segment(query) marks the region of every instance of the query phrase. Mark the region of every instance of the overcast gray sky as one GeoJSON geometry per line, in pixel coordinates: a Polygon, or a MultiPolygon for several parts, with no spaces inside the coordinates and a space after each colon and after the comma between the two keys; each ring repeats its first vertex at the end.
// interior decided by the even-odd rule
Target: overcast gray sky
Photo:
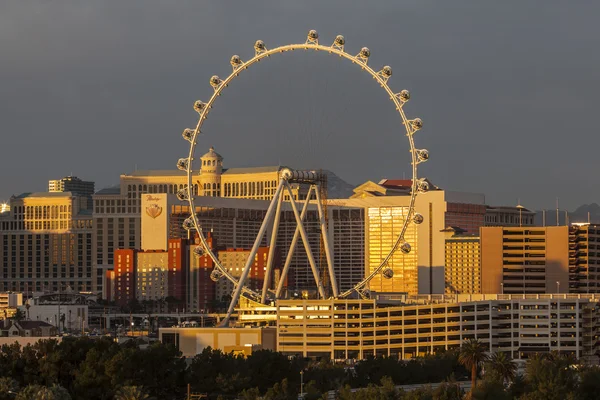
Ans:
{"type": "MultiPolygon", "coordinates": [[[[6,0],[0,3],[0,200],[25,191],[46,190],[47,180],[71,174],[97,182],[97,189],[117,183],[119,174],[138,169],[174,168],[176,160],[189,150],[179,134],[198,120],[192,102],[210,97],[209,76],[229,74],[229,56],[252,57],[254,40],[263,39],[268,47],[303,42],[309,29],[318,29],[321,43],[331,43],[337,33],[346,36],[348,52],[357,53],[363,45],[371,48],[371,66],[392,65],[394,73],[389,85],[395,90],[410,89],[412,98],[405,108],[410,117],[422,117],[426,127],[416,135],[417,146],[430,149],[431,160],[420,170],[435,183],[445,189],[486,193],[488,204],[516,204],[518,198],[530,208],[552,208],[558,195],[562,206],[572,209],[583,203],[600,202],[598,113],[600,85],[600,2],[552,0],[452,1],[199,1],[28,1],[6,0]]],[[[209,116],[198,152],[214,145],[229,167],[281,164],[331,169],[348,182],[408,177],[408,146],[399,119],[385,93],[355,65],[328,54],[297,52],[274,57],[247,71],[226,90],[209,116]]]]}

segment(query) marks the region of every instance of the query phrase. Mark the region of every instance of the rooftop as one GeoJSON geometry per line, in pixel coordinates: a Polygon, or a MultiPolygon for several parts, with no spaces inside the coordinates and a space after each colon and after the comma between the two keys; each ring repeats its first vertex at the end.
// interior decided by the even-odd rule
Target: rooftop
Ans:
{"type": "Polygon", "coordinates": [[[213,149],[215,148],[211,146],[208,152],[204,154],[201,158],[201,159],[208,158],[216,158],[220,160],[223,160],[223,157],[213,149]]]}
{"type": "MultiPolygon", "coordinates": [[[[283,168],[283,166],[263,166],[259,167],[233,168],[223,168],[223,174],[229,174],[227,175],[238,174],[263,173],[266,172],[276,172],[283,168]]],[[[135,177],[158,176],[186,176],[186,172],[178,170],[138,170],[128,174],[121,175],[123,177],[135,177]]]]}
{"type": "Polygon", "coordinates": [[[53,197],[51,198],[62,197],[72,197],[76,196],[73,193],[69,192],[36,192],[30,193],[32,192],[26,192],[14,197],[15,199],[32,198],[46,198],[53,197]]]}
{"type": "Polygon", "coordinates": [[[24,329],[28,330],[33,329],[44,327],[52,327],[52,325],[43,321],[29,321],[23,320],[17,322],[17,325],[24,329]]]}
{"type": "Polygon", "coordinates": [[[222,174],[227,174],[231,175],[236,174],[242,174],[259,173],[272,172],[276,172],[283,168],[282,166],[264,166],[262,167],[258,167],[236,168],[232,168],[224,169],[222,174]]]}
{"type": "Polygon", "coordinates": [[[522,206],[487,206],[487,210],[490,211],[496,211],[515,212],[519,212],[520,209],[524,213],[534,213],[534,211],[532,211],[522,206]]]}
{"type": "Polygon", "coordinates": [[[137,170],[129,174],[123,174],[122,177],[133,176],[131,177],[140,176],[185,176],[187,172],[174,169],[170,170],[137,170]]]}
{"type": "Polygon", "coordinates": [[[120,193],[120,187],[118,186],[112,186],[110,187],[104,188],[100,190],[95,193],[97,195],[119,195],[120,193]]]}

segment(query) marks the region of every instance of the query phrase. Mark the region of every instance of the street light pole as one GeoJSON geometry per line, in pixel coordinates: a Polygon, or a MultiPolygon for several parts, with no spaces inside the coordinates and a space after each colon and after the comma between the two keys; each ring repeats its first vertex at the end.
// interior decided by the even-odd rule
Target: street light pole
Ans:
{"type": "Polygon", "coordinates": [[[501,293],[503,296],[504,292],[504,283],[502,282],[500,283],[501,289],[501,293]]]}
{"type": "Polygon", "coordinates": [[[556,281],[557,287],[557,293],[560,293],[560,281],[556,281]]]}
{"type": "Polygon", "coordinates": [[[304,370],[300,371],[301,384],[300,393],[300,397],[302,400],[304,396],[303,395],[303,377],[304,371],[302,371],[304,370]]]}

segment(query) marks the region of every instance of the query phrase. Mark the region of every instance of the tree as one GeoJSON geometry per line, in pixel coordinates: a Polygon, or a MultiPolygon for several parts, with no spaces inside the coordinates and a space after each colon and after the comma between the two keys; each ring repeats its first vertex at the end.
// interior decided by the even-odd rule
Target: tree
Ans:
{"type": "Polygon", "coordinates": [[[15,321],[20,321],[25,319],[25,315],[21,309],[17,309],[15,313],[14,314],[11,319],[15,321]]]}
{"type": "Polygon", "coordinates": [[[15,400],[30,400],[34,399],[37,395],[37,394],[43,387],[44,386],[33,384],[35,385],[29,385],[19,392],[18,394],[15,398],[15,400]]]}
{"type": "Polygon", "coordinates": [[[13,379],[9,377],[0,377],[0,400],[8,400],[14,398],[13,393],[16,393],[18,389],[18,382],[13,379]]]}
{"type": "Polygon", "coordinates": [[[463,342],[459,355],[459,362],[467,368],[471,370],[471,381],[472,389],[476,387],[478,370],[479,366],[489,359],[486,353],[486,346],[477,339],[469,339],[463,342]]]}
{"type": "Polygon", "coordinates": [[[552,353],[541,355],[537,354],[529,358],[526,369],[526,380],[530,391],[520,398],[526,400],[563,400],[568,398],[575,390],[577,383],[577,376],[576,371],[571,367],[575,364],[575,360],[570,357],[564,356],[557,353],[552,353]]]}
{"type": "Polygon", "coordinates": [[[434,390],[433,395],[435,400],[462,400],[464,395],[464,391],[456,381],[452,375],[449,379],[443,382],[434,390]]]}
{"type": "Polygon", "coordinates": [[[403,393],[396,388],[391,378],[387,377],[383,377],[381,380],[381,386],[370,384],[365,388],[359,389],[353,392],[348,385],[341,389],[338,394],[338,399],[343,400],[397,400],[402,399],[419,400],[432,399],[431,395],[432,395],[430,388],[425,389],[428,394],[419,390],[412,392],[403,393]],[[416,393],[414,397],[410,397],[412,393],[416,393]]]}
{"type": "Polygon", "coordinates": [[[125,386],[120,388],[115,395],[114,400],[144,400],[149,399],[149,395],[144,391],[143,387],[135,386],[125,386]]]}
{"type": "Polygon", "coordinates": [[[495,377],[491,378],[493,379],[485,378],[479,382],[476,387],[471,389],[471,400],[508,400],[512,399],[512,396],[506,392],[504,385],[495,377]]]}
{"type": "Polygon", "coordinates": [[[55,384],[50,387],[48,387],[37,385],[30,385],[20,392],[14,400],[72,400],[72,399],[69,393],[64,387],[55,384]]]}
{"type": "Polygon", "coordinates": [[[516,375],[517,367],[516,363],[505,353],[501,352],[493,353],[486,364],[486,375],[489,373],[494,374],[497,378],[502,384],[510,384],[514,379],[516,375]]]}
{"type": "Polygon", "coordinates": [[[68,391],[63,387],[59,385],[54,384],[50,388],[46,387],[42,387],[42,388],[32,400],[70,400],[72,399],[68,391]]]}
{"type": "Polygon", "coordinates": [[[268,390],[264,397],[265,400],[294,400],[297,398],[297,394],[292,393],[289,387],[287,378],[280,383],[276,383],[273,387],[268,390]]]}
{"type": "Polygon", "coordinates": [[[240,393],[239,398],[242,400],[259,400],[260,398],[260,391],[256,388],[252,388],[244,390],[240,393]]]}
{"type": "Polygon", "coordinates": [[[592,400],[597,399],[600,392],[600,367],[595,366],[586,368],[580,373],[580,381],[578,390],[579,394],[579,398],[582,400],[592,400]]]}

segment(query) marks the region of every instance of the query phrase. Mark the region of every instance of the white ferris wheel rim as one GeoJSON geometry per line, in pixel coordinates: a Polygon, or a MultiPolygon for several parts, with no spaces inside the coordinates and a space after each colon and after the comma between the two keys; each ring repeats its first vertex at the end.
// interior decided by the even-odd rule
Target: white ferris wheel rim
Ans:
{"type": "MultiPolygon", "coordinates": [[[[417,174],[417,165],[426,160],[419,157],[417,152],[426,151],[415,149],[413,134],[422,127],[422,123],[420,119],[409,120],[404,113],[403,106],[410,96],[407,90],[398,93],[394,93],[387,83],[392,74],[391,67],[386,66],[377,72],[368,65],[370,50],[364,46],[356,56],[345,51],[345,39],[339,34],[331,46],[319,45],[317,31],[310,31],[306,43],[284,45],[268,50],[262,41],[257,41],[255,45],[255,55],[244,63],[236,54],[230,59],[233,70],[223,81],[215,75],[210,79],[214,92],[208,102],[202,103],[198,101],[203,107],[199,109],[195,107],[200,114],[198,122],[191,137],[186,138],[190,143],[190,149],[184,169],[187,173],[188,183],[182,194],[183,199],[188,201],[190,209],[190,215],[195,229],[198,234],[204,254],[208,255],[214,263],[216,269],[236,287],[239,285],[239,280],[228,272],[208,244],[195,210],[193,186],[193,160],[198,136],[212,106],[225,88],[248,67],[272,55],[297,50],[315,50],[337,55],[356,64],[373,77],[386,92],[395,106],[405,128],[410,148],[412,169],[412,178],[409,208],[401,230],[393,246],[377,267],[361,281],[348,290],[339,294],[338,298],[348,297],[351,293],[356,292],[362,297],[370,281],[386,267],[390,259],[404,242],[404,235],[408,227],[413,221],[416,197],[422,186],[426,184],[423,179],[419,180],[417,174]]],[[[246,286],[242,286],[242,292],[254,298],[260,298],[260,294],[246,286]]]]}

